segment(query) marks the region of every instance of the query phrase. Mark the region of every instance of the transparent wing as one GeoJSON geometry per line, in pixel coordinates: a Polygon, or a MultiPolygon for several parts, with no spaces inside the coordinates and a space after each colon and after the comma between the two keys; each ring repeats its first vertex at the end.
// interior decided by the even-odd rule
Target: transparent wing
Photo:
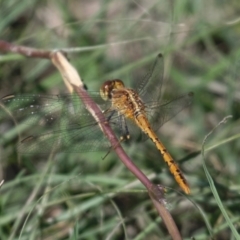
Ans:
{"type": "Polygon", "coordinates": [[[61,129],[57,131],[53,131],[42,135],[30,136],[26,138],[19,143],[17,147],[18,152],[25,154],[31,154],[44,155],[48,154],[52,152],[69,152],[74,153],[89,152],[110,149],[110,144],[109,142],[101,131],[97,123],[93,125],[93,124],[80,127],[77,125],[73,127],[65,129],[61,129]]]}
{"type": "Polygon", "coordinates": [[[164,69],[163,58],[162,54],[158,54],[157,58],[156,58],[154,63],[147,74],[139,84],[137,90],[140,96],[144,102],[157,101],[159,101],[161,96],[161,90],[163,82],[163,73],[164,69]]]}
{"type": "MultiPolygon", "coordinates": [[[[13,117],[20,121],[33,126],[29,131],[35,133],[22,140],[18,147],[18,151],[24,154],[36,154],[43,155],[48,154],[52,151],[71,152],[83,152],[103,150],[110,147],[109,142],[100,129],[97,123],[90,113],[86,110],[85,106],[77,95],[72,95],[51,96],[29,95],[10,95],[1,99],[1,103],[11,112],[13,117]]],[[[151,101],[145,104],[147,116],[152,127],[155,131],[159,128],[183,109],[191,104],[193,94],[190,93],[160,105],[158,100],[151,101]]],[[[127,132],[124,132],[125,126],[120,126],[124,121],[119,121],[120,115],[116,112],[107,111],[105,114],[106,120],[108,120],[115,133],[120,137],[127,132]]],[[[127,121],[127,125],[131,138],[135,138],[139,139],[140,134],[140,129],[132,121],[127,121]]],[[[101,106],[103,110],[109,109],[111,102],[107,102],[103,101],[97,92],[90,92],[91,97],[101,106]]],[[[148,81],[144,88],[146,90],[152,86],[148,81]]],[[[154,99],[159,98],[159,90],[156,90],[154,99]]],[[[157,60],[154,66],[154,72],[159,63],[157,60]]],[[[157,79],[154,74],[149,77],[157,79]]],[[[146,96],[147,93],[141,92],[146,96]]],[[[0,111],[1,118],[2,111],[0,111]]]]}
{"type": "MultiPolygon", "coordinates": [[[[26,124],[32,125],[36,124],[40,126],[48,126],[52,128],[59,127],[60,119],[62,124],[62,119],[65,115],[65,124],[68,125],[84,123],[89,123],[89,120],[92,119],[90,113],[86,110],[85,106],[77,94],[68,94],[66,95],[58,95],[60,96],[48,95],[45,96],[41,95],[10,95],[3,98],[0,101],[11,113],[13,118],[18,121],[22,121],[26,124]]],[[[91,96],[94,101],[99,103],[100,107],[105,109],[109,107],[109,103],[103,101],[100,96],[98,92],[90,92],[91,96]]],[[[0,114],[6,114],[1,111],[0,110],[0,114]]]]}
{"type": "Polygon", "coordinates": [[[146,104],[146,110],[148,118],[149,121],[154,131],[158,130],[164,123],[165,123],[175,116],[186,107],[187,107],[192,103],[193,97],[193,93],[191,92],[187,94],[174,99],[165,103],[161,104],[157,102],[153,102],[146,104]]]}
{"type": "MultiPolygon", "coordinates": [[[[108,140],[100,129],[97,122],[87,110],[85,106],[78,96],[74,94],[55,96],[25,95],[9,95],[0,100],[17,121],[34,127],[29,128],[28,133],[30,136],[22,140],[17,147],[18,152],[25,154],[32,154],[45,155],[51,153],[52,151],[61,152],[86,152],[104,150],[109,149],[110,145],[108,140]]],[[[105,115],[106,119],[109,120],[109,124],[115,129],[117,134],[121,134],[118,130],[118,113],[109,111],[105,115]]],[[[102,100],[98,93],[92,91],[90,94],[94,101],[98,102],[101,107],[108,109],[110,103],[102,100]]]]}

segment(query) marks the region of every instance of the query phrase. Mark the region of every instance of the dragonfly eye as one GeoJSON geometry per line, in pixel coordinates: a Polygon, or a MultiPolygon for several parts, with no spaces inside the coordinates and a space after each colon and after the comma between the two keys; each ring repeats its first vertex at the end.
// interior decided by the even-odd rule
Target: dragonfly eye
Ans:
{"type": "Polygon", "coordinates": [[[111,92],[114,87],[114,85],[113,81],[107,80],[109,81],[105,81],[102,85],[100,89],[100,94],[103,100],[106,100],[111,99],[111,92]]]}
{"type": "Polygon", "coordinates": [[[113,89],[120,89],[124,88],[124,83],[119,79],[115,79],[113,80],[109,80],[104,82],[100,89],[100,93],[101,97],[105,100],[111,99],[112,97],[112,95],[111,94],[113,89]]]}

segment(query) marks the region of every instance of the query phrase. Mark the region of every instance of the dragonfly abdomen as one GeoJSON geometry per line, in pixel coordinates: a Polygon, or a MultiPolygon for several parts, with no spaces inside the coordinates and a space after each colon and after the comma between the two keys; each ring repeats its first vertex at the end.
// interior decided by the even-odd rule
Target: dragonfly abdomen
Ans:
{"type": "Polygon", "coordinates": [[[167,164],[171,173],[174,177],[176,181],[186,194],[190,194],[190,190],[187,182],[185,178],[180,169],[173,159],[172,157],[163,144],[159,139],[152,129],[145,115],[143,114],[138,114],[135,120],[137,124],[145,134],[147,134],[152,141],[160,152],[163,157],[164,160],[167,164]]]}

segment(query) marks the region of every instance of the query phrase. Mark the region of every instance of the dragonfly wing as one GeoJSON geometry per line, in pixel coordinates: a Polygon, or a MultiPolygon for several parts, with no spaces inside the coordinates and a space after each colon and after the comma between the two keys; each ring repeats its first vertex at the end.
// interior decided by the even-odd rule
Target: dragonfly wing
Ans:
{"type": "MultiPolygon", "coordinates": [[[[79,119],[85,120],[90,115],[78,95],[74,94],[67,94],[65,95],[44,95],[10,95],[3,98],[0,101],[11,113],[13,118],[18,122],[22,122],[28,125],[35,125],[44,126],[48,125],[52,127],[57,126],[59,122],[63,116],[68,116],[68,125],[79,123],[79,119]]],[[[94,101],[96,101],[104,107],[107,107],[105,102],[101,98],[97,92],[91,92],[94,101]]],[[[6,113],[0,112],[0,116],[6,113]]]]}
{"type": "Polygon", "coordinates": [[[189,93],[187,94],[179,97],[165,103],[161,105],[160,106],[158,102],[154,103],[149,103],[146,108],[147,112],[148,119],[152,127],[155,131],[159,129],[162,125],[178,114],[181,111],[185,108],[189,106],[192,102],[193,97],[193,93],[189,93]]]}
{"type": "Polygon", "coordinates": [[[45,155],[56,152],[69,152],[74,153],[89,152],[109,149],[110,145],[109,142],[100,129],[97,123],[95,124],[87,125],[79,128],[79,125],[73,126],[67,129],[62,129],[44,134],[40,135],[30,136],[24,139],[19,143],[17,147],[17,151],[22,154],[32,155],[36,154],[42,156],[40,155],[45,155]]]}
{"type": "Polygon", "coordinates": [[[159,101],[161,96],[161,90],[163,82],[163,71],[164,69],[163,58],[162,54],[159,54],[155,60],[154,64],[152,66],[147,74],[139,85],[138,89],[137,89],[140,96],[144,102],[155,101],[159,101]]]}
{"type": "MultiPolygon", "coordinates": [[[[31,135],[20,142],[17,148],[23,154],[35,154],[44,155],[48,154],[52,151],[69,152],[81,152],[103,150],[109,148],[109,143],[100,129],[96,121],[87,110],[79,97],[75,94],[70,94],[66,95],[57,96],[27,95],[10,95],[5,97],[0,100],[2,104],[11,114],[14,119],[22,123],[33,127],[29,128],[26,133],[27,135],[31,135]],[[47,134],[42,134],[43,131],[47,134]]],[[[108,108],[107,103],[100,99],[99,93],[90,93],[94,100],[108,108]]],[[[6,115],[5,111],[0,111],[0,118],[2,113],[6,115]]],[[[116,118],[113,117],[112,121],[113,125],[116,118]]]]}
{"type": "Polygon", "coordinates": [[[7,110],[11,113],[13,118],[18,122],[24,120],[22,119],[26,119],[25,123],[30,125],[35,124],[36,124],[39,119],[42,118],[44,119],[44,122],[51,122],[58,117],[59,110],[60,110],[62,106],[60,100],[59,102],[56,96],[50,96],[30,95],[9,95],[1,99],[1,102],[7,110]]]}

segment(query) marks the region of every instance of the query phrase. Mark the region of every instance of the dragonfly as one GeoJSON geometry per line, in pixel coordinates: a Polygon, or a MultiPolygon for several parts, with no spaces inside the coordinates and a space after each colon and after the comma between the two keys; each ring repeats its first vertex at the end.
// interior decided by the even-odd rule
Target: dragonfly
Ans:
{"type": "MultiPolygon", "coordinates": [[[[142,135],[142,139],[148,138],[154,143],[168,166],[171,173],[179,185],[186,194],[190,194],[190,189],[186,179],[179,167],[162,142],[161,142],[156,133],[159,128],[183,109],[192,103],[193,93],[186,94],[169,101],[163,101],[161,92],[163,81],[163,58],[162,54],[158,54],[152,66],[147,74],[141,81],[137,81],[137,85],[136,89],[128,88],[124,85],[123,81],[119,79],[108,80],[103,83],[99,92],[89,92],[89,94],[101,108],[105,116],[104,122],[106,120],[116,133],[121,141],[127,141],[135,136],[142,135]]],[[[45,155],[51,153],[53,149],[62,152],[83,152],[105,150],[112,147],[100,129],[97,121],[93,118],[77,95],[72,94],[52,96],[54,95],[9,95],[1,99],[1,103],[19,120],[23,120],[27,117],[24,123],[33,126],[37,126],[41,129],[39,134],[31,135],[21,140],[17,147],[17,151],[23,154],[31,154],[45,155]]]]}

